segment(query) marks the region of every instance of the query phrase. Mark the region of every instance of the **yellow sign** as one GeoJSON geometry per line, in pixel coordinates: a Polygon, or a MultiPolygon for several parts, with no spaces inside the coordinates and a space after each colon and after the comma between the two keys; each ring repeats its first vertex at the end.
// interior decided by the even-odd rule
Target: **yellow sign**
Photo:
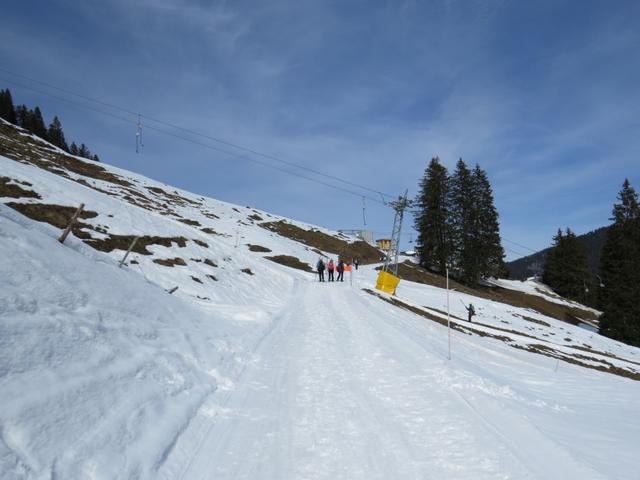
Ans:
{"type": "Polygon", "coordinates": [[[376,287],[377,289],[390,294],[395,295],[396,289],[401,279],[388,272],[380,271],[377,280],[376,287]]]}

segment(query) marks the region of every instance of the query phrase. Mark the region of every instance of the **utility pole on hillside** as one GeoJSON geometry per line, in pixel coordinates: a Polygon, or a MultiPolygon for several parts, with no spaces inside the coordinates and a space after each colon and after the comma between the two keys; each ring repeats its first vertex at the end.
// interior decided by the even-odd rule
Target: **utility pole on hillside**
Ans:
{"type": "Polygon", "coordinates": [[[392,274],[397,277],[398,267],[398,257],[400,245],[400,240],[402,224],[405,210],[413,205],[413,201],[408,199],[408,188],[404,195],[399,197],[398,200],[384,203],[394,209],[395,213],[391,238],[384,265],[383,270],[392,274]],[[393,258],[393,263],[391,263],[393,258]]]}

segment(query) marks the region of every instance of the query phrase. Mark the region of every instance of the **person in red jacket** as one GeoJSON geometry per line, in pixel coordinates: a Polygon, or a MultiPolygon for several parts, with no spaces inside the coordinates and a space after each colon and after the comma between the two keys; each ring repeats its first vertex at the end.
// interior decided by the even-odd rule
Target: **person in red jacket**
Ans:
{"type": "Polygon", "coordinates": [[[334,281],[334,275],[335,263],[334,265],[333,259],[330,259],[327,265],[328,279],[329,283],[330,282],[334,281]]]}

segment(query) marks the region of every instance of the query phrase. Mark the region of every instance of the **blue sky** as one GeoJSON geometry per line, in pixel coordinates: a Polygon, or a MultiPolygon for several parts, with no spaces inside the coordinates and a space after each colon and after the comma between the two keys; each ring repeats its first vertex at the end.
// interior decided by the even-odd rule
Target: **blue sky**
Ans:
{"type": "MultiPolygon", "coordinates": [[[[218,2],[177,0],[126,0],[76,1],[5,1],[0,22],[0,68],[14,72],[270,154],[387,193],[415,192],[428,160],[437,154],[451,171],[458,158],[483,167],[491,179],[509,259],[531,253],[511,241],[536,249],[547,246],[558,227],[569,227],[580,234],[607,224],[613,202],[625,176],[640,190],[640,1],[614,1],[319,1],[218,2]]],[[[87,143],[104,161],[198,193],[333,228],[362,228],[362,199],[228,155],[146,129],[144,154],[135,154],[135,125],[23,88],[54,91],[0,71],[0,87],[10,87],[17,102],[41,106],[47,121],[59,114],[67,136],[87,143]]],[[[369,200],[366,225],[380,236],[388,236],[393,218],[392,210],[369,200]]],[[[101,107],[133,121],[133,117],[101,107]]]]}

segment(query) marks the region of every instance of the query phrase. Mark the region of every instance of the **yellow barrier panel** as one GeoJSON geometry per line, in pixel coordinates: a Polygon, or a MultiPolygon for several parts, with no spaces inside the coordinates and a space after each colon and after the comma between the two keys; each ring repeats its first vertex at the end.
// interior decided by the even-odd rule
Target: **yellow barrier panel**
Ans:
{"type": "Polygon", "coordinates": [[[396,289],[400,281],[400,279],[392,274],[384,271],[380,271],[377,280],[376,287],[377,289],[390,294],[395,295],[396,289]]]}

